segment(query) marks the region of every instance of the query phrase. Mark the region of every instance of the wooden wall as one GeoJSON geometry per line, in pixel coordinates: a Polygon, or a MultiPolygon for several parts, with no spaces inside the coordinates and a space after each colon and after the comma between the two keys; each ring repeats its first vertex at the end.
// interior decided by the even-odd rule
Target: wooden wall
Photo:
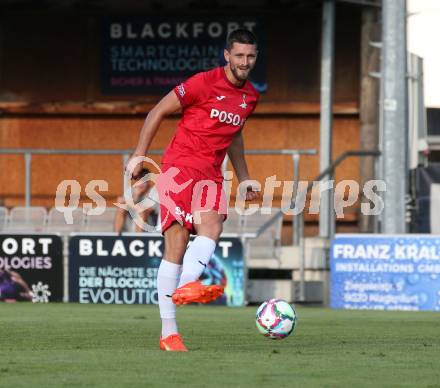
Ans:
{"type": "MultiPolygon", "coordinates": [[[[10,118],[1,121],[1,135],[8,140],[8,147],[48,148],[130,149],[135,145],[143,119],[139,117],[135,118],[119,117],[71,118],[67,120],[63,116],[55,118],[38,117],[10,118]]],[[[109,191],[107,195],[110,200],[120,194],[122,186],[122,162],[120,156],[108,156],[34,155],[32,162],[32,182],[33,204],[50,206],[53,201],[56,188],[60,181],[66,179],[77,179],[83,188],[90,179],[106,179],[109,183],[109,191]]],[[[244,134],[246,146],[250,149],[279,148],[316,148],[319,135],[319,120],[312,116],[289,118],[258,117],[258,115],[248,121],[244,134]]],[[[2,155],[0,159],[1,179],[1,195],[5,197],[9,206],[22,203],[24,186],[24,159],[20,156],[2,155]]],[[[252,177],[263,183],[267,177],[274,175],[280,180],[292,180],[292,159],[287,156],[247,156],[252,177]]],[[[358,121],[356,117],[342,117],[335,120],[335,130],[334,155],[338,154],[349,148],[355,148],[359,145],[355,141],[358,137],[358,121]]],[[[152,149],[163,149],[171,138],[176,124],[177,119],[170,119],[165,121],[152,145],[152,149]]],[[[300,173],[301,179],[312,179],[317,175],[319,163],[317,156],[305,156],[301,158],[300,173]]],[[[352,161],[342,165],[337,174],[338,179],[357,178],[358,163],[352,161]]]]}
{"type": "MultiPolygon", "coordinates": [[[[40,13],[21,12],[5,14],[1,19],[2,38],[0,72],[0,147],[123,149],[134,148],[144,117],[160,96],[105,96],[100,93],[99,64],[99,38],[98,29],[100,14],[40,13]]],[[[246,147],[252,149],[277,148],[319,148],[319,114],[321,15],[319,9],[312,8],[296,12],[274,13],[263,13],[267,31],[266,52],[260,53],[267,56],[267,77],[269,87],[254,115],[247,123],[245,131],[246,147]]],[[[356,8],[338,5],[337,21],[335,79],[334,157],[344,151],[359,148],[359,118],[358,114],[360,19],[356,8]]],[[[84,186],[90,179],[106,179],[109,183],[108,201],[113,201],[121,192],[122,158],[115,156],[35,156],[33,160],[32,179],[32,205],[53,206],[56,187],[62,179],[76,179],[84,186]]],[[[0,197],[8,207],[24,203],[24,163],[22,157],[0,155],[0,197]]],[[[275,173],[279,179],[291,179],[292,163],[289,157],[248,157],[252,177],[261,181],[275,173]]],[[[164,122],[151,148],[163,149],[173,134],[178,117],[172,117],[164,122]]],[[[319,158],[315,156],[303,158],[301,162],[301,179],[311,179],[318,174],[319,158]]],[[[359,164],[355,159],[343,164],[337,171],[337,179],[359,179],[359,164]]]]}

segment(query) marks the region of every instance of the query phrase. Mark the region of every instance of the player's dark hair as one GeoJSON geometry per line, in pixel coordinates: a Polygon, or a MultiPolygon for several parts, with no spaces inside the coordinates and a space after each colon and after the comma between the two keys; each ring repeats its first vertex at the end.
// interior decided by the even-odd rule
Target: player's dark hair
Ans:
{"type": "Polygon", "coordinates": [[[255,35],[250,31],[245,29],[238,29],[233,31],[228,35],[226,42],[226,48],[229,52],[230,51],[234,43],[248,44],[257,45],[257,39],[255,35]]]}

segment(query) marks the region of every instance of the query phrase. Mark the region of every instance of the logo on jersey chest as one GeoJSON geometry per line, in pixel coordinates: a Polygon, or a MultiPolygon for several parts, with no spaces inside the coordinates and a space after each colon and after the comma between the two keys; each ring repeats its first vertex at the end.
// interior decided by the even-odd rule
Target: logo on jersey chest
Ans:
{"type": "MultiPolygon", "coordinates": [[[[246,109],[248,106],[247,102],[246,104],[246,99],[247,95],[246,94],[242,94],[242,103],[237,106],[241,107],[242,109],[246,109]]],[[[219,101],[225,100],[224,99],[227,97],[223,95],[220,95],[215,98],[219,101]]]]}
{"type": "Polygon", "coordinates": [[[242,97],[243,101],[242,104],[239,105],[241,108],[246,109],[248,105],[247,104],[245,100],[246,100],[246,94],[243,94],[242,97]]]}
{"type": "Polygon", "coordinates": [[[210,114],[210,118],[216,118],[219,122],[227,124],[231,124],[234,126],[238,126],[242,125],[243,122],[244,124],[244,119],[241,118],[240,115],[223,111],[213,108],[212,107],[210,114]]]}

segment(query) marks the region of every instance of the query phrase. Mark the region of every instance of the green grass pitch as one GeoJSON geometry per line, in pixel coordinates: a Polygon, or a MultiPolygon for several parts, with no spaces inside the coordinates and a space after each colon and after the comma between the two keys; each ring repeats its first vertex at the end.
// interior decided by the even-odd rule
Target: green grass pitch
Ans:
{"type": "Polygon", "coordinates": [[[157,348],[160,327],[157,307],[151,306],[51,304],[47,305],[17,304],[0,304],[0,387],[59,387],[64,386],[87,387],[160,387],[183,386],[204,387],[269,386],[286,387],[440,387],[440,313],[418,313],[359,311],[336,311],[319,308],[297,307],[299,321],[295,333],[285,340],[277,341],[265,338],[257,332],[254,322],[256,307],[240,308],[185,306],[178,309],[180,328],[190,353],[164,353],[157,348]]]}

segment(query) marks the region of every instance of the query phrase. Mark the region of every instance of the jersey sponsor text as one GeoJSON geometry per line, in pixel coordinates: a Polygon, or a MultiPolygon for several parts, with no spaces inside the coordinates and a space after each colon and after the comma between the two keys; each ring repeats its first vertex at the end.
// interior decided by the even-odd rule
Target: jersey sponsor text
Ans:
{"type": "Polygon", "coordinates": [[[237,114],[229,113],[225,111],[221,111],[217,109],[213,108],[212,107],[210,115],[210,118],[217,118],[219,122],[228,124],[232,124],[234,126],[240,126],[244,122],[242,118],[237,114]]]}

